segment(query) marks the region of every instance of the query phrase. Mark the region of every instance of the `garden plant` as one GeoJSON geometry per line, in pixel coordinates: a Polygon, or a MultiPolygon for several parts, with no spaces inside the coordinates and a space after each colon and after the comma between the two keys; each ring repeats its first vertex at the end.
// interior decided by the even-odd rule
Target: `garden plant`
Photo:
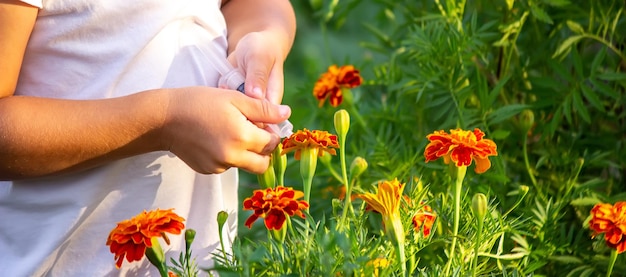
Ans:
{"type": "MultiPolygon", "coordinates": [[[[626,276],[626,207],[626,3],[622,0],[582,1],[554,0],[485,0],[465,1],[443,0],[314,0],[293,2],[298,18],[298,38],[286,64],[285,102],[293,107],[294,134],[285,138],[273,154],[269,170],[258,177],[242,173],[240,233],[231,247],[214,254],[214,268],[198,268],[189,249],[177,259],[164,260],[168,236],[184,236],[191,245],[195,230],[185,229],[184,220],[168,207],[145,212],[114,227],[107,241],[117,263],[138,261],[145,256],[166,276],[193,276],[202,271],[221,276],[626,276]]],[[[226,222],[226,212],[218,220],[226,222]]]]}

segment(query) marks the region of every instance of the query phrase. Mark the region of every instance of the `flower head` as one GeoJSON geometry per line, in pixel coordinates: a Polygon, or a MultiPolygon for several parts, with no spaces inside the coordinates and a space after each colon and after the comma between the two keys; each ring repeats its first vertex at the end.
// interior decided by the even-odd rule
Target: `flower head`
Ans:
{"type": "Polygon", "coordinates": [[[252,197],[246,198],[243,203],[244,210],[252,210],[255,212],[245,221],[245,226],[251,228],[253,222],[260,218],[264,218],[265,226],[271,230],[280,230],[284,225],[287,216],[299,215],[302,219],[306,216],[301,212],[310,206],[305,200],[296,200],[304,196],[303,191],[294,190],[291,188],[281,186],[274,188],[269,188],[262,190],[255,190],[252,197]]]}
{"type": "Polygon", "coordinates": [[[373,210],[381,214],[386,235],[393,241],[397,255],[404,270],[404,264],[406,261],[406,257],[404,247],[405,235],[400,213],[400,205],[402,202],[402,196],[405,184],[401,183],[396,179],[395,180],[379,182],[376,194],[370,193],[359,194],[358,197],[364,200],[369,206],[373,210]]]}
{"type": "MultiPolygon", "coordinates": [[[[373,269],[373,276],[377,276],[376,277],[380,276],[380,273],[381,269],[385,269],[386,268],[391,264],[389,260],[385,258],[380,257],[375,259],[371,260],[366,263],[366,267],[370,269],[373,269]]],[[[361,275],[364,276],[364,274],[361,275]]]]}
{"type": "Polygon", "coordinates": [[[414,216],[412,220],[413,226],[415,231],[418,232],[421,230],[424,237],[428,237],[430,235],[436,216],[433,212],[432,208],[428,205],[424,205],[414,216]]]}
{"type": "Polygon", "coordinates": [[[282,148],[281,155],[294,151],[295,151],[294,156],[296,160],[300,160],[301,151],[306,148],[315,148],[322,151],[318,151],[318,155],[321,156],[326,152],[336,156],[336,152],[335,148],[339,148],[338,140],[336,135],[331,134],[326,131],[315,130],[311,131],[305,128],[296,132],[289,137],[285,138],[282,143],[282,148]]]}
{"type": "Polygon", "coordinates": [[[468,131],[460,129],[450,130],[449,134],[442,130],[437,131],[427,136],[430,142],[426,147],[424,154],[427,162],[435,160],[440,157],[444,157],[444,161],[447,165],[451,160],[457,167],[468,166],[474,161],[476,162],[475,172],[481,174],[490,168],[491,164],[488,158],[490,156],[497,156],[497,146],[492,140],[483,138],[484,133],[477,128],[472,131],[468,131]]]}
{"type": "Polygon", "coordinates": [[[379,182],[376,194],[367,192],[363,194],[358,195],[358,197],[364,200],[368,205],[368,207],[384,216],[395,217],[400,217],[400,205],[402,201],[402,195],[404,187],[404,184],[400,183],[396,178],[395,180],[379,182]]]}
{"type": "Polygon", "coordinates": [[[318,99],[320,108],[328,98],[331,106],[336,107],[342,103],[343,99],[343,89],[353,88],[359,86],[364,81],[360,75],[360,72],[351,65],[347,65],[339,67],[335,65],[331,65],[326,72],[322,74],[315,84],[313,91],[313,95],[318,99]]]}
{"type": "Polygon", "coordinates": [[[606,243],[610,248],[615,248],[618,254],[626,251],[626,202],[618,202],[614,205],[603,203],[597,204],[592,208],[591,213],[592,217],[589,223],[590,229],[594,232],[592,236],[595,236],[604,232],[606,243]]]}
{"type": "Polygon", "coordinates": [[[169,243],[166,233],[175,234],[180,234],[184,227],[183,218],[171,211],[174,209],[163,210],[157,209],[149,212],[144,211],[132,218],[118,223],[116,227],[110,232],[106,245],[110,247],[110,251],[115,254],[116,264],[117,268],[120,268],[124,258],[129,262],[138,261],[142,259],[147,248],[152,247],[152,238],[157,237],[163,237],[166,242],[169,243]]]}

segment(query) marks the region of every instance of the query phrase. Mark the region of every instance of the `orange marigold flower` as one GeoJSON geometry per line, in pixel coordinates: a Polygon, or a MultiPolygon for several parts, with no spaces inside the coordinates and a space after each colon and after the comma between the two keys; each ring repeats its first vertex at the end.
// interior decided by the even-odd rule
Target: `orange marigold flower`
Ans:
{"type": "Polygon", "coordinates": [[[433,212],[431,207],[427,205],[424,205],[413,218],[412,220],[415,231],[418,232],[421,230],[424,237],[428,237],[430,235],[436,216],[433,212]]]}
{"type": "Polygon", "coordinates": [[[117,268],[120,268],[124,258],[129,262],[137,261],[141,260],[147,247],[152,247],[151,239],[154,237],[163,237],[167,244],[169,241],[165,233],[176,234],[180,234],[184,227],[183,218],[171,211],[174,209],[163,210],[157,209],[149,212],[145,211],[130,219],[119,222],[115,228],[109,234],[106,245],[110,247],[110,251],[115,254],[116,264],[117,268]]]}
{"type": "Polygon", "coordinates": [[[472,163],[472,160],[476,162],[475,172],[481,174],[490,168],[491,164],[488,158],[490,156],[497,156],[497,146],[492,140],[482,138],[485,134],[476,127],[473,132],[460,129],[450,130],[450,135],[442,130],[437,131],[427,136],[430,142],[426,147],[424,154],[427,162],[435,160],[440,157],[444,157],[444,161],[447,165],[451,160],[457,167],[468,166],[472,163]]]}
{"type": "Polygon", "coordinates": [[[592,217],[589,224],[592,231],[594,232],[592,236],[594,237],[604,232],[606,243],[609,247],[616,249],[618,254],[626,251],[626,202],[618,202],[614,205],[603,203],[597,204],[592,208],[591,213],[592,217]]]}
{"type": "Polygon", "coordinates": [[[339,67],[335,65],[331,65],[326,72],[322,74],[315,84],[313,91],[313,95],[318,99],[320,108],[328,98],[331,106],[336,107],[342,103],[343,99],[343,94],[342,90],[357,87],[364,81],[360,75],[360,72],[351,65],[347,65],[339,67]]]}
{"type": "Polygon", "coordinates": [[[243,203],[244,210],[252,210],[255,212],[245,221],[245,226],[251,229],[253,222],[260,218],[264,218],[264,222],[266,227],[271,230],[279,230],[283,227],[286,220],[286,216],[292,216],[297,215],[304,219],[306,217],[302,211],[306,209],[310,206],[305,200],[296,200],[304,196],[303,191],[294,190],[291,188],[281,186],[274,188],[269,188],[262,190],[255,190],[252,197],[246,198],[243,203]]]}
{"type": "Polygon", "coordinates": [[[336,150],[333,148],[339,148],[338,140],[336,135],[331,134],[326,131],[315,130],[311,131],[305,128],[306,129],[300,130],[283,140],[281,155],[294,151],[295,151],[294,156],[296,160],[300,160],[301,150],[307,148],[317,148],[320,150],[318,155],[322,156],[326,151],[332,155],[336,155],[336,150]]]}

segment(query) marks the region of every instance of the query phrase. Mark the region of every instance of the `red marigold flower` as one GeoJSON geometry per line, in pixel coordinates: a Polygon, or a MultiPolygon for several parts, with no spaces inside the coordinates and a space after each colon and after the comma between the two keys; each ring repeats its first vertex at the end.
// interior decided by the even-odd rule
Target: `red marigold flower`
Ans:
{"type": "Polygon", "coordinates": [[[436,216],[433,212],[431,207],[425,204],[412,219],[413,225],[416,232],[422,231],[424,237],[428,237],[430,235],[436,216]]]}
{"type": "Polygon", "coordinates": [[[618,202],[614,205],[603,203],[597,204],[592,208],[591,213],[592,217],[589,224],[592,231],[594,232],[592,236],[594,237],[604,232],[606,243],[609,247],[616,249],[618,254],[626,251],[626,202],[618,202]]]}
{"type": "Polygon", "coordinates": [[[430,142],[426,147],[424,154],[427,162],[435,160],[440,157],[444,157],[444,161],[447,165],[451,160],[457,167],[468,166],[472,163],[472,160],[476,162],[475,172],[481,174],[490,168],[491,164],[488,158],[490,156],[497,156],[497,146],[492,140],[482,138],[485,134],[476,127],[473,132],[460,129],[450,130],[450,135],[442,130],[437,131],[427,136],[430,142]]]}
{"type": "Polygon", "coordinates": [[[245,225],[250,229],[252,225],[259,217],[264,218],[265,226],[270,230],[280,230],[284,225],[287,216],[292,216],[297,215],[304,219],[306,217],[302,211],[306,209],[310,206],[305,200],[296,200],[304,196],[304,192],[285,187],[278,187],[274,188],[269,188],[262,190],[255,190],[252,197],[246,198],[243,203],[244,210],[252,210],[255,212],[245,221],[245,225]]]}
{"type": "Polygon", "coordinates": [[[328,98],[331,106],[336,107],[342,103],[343,99],[343,94],[342,90],[360,86],[363,80],[360,74],[360,72],[351,65],[347,65],[339,67],[335,65],[331,65],[326,72],[322,74],[315,84],[313,91],[313,95],[318,99],[320,108],[328,98]]]}
{"type": "Polygon", "coordinates": [[[170,243],[165,233],[176,234],[180,234],[184,227],[183,218],[171,211],[174,209],[162,210],[157,209],[149,212],[145,211],[130,219],[119,222],[115,228],[109,234],[106,245],[110,247],[110,251],[115,254],[116,264],[117,268],[120,268],[124,258],[129,262],[137,261],[141,260],[147,247],[152,247],[151,239],[154,237],[163,237],[166,243],[170,243]]]}
{"type": "Polygon", "coordinates": [[[295,151],[294,156],[296,160],[300,160],[301,150],[307,148],[317,148],[320,150],[318,155],[322,156],[326,151],[332,155],[336,155],[336,150],[333,148],[339,148],[338,140],[336,135],[331,134],[326,131],[315,130],[311,131],[305,128],[306,129],[300,130],[283,140],[281,155],[294,151],[295,151]]]}

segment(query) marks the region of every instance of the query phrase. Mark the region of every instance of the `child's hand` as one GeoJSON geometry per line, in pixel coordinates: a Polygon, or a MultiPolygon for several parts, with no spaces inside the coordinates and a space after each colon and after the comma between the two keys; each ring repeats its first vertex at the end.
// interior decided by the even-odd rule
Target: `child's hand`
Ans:
{"type": "Polygon", "coordinates": [[[264,99],[255,99],[234,91],[203,87],[189,87],[170,91],[167,115],[162,128],[162,137],[165,149],[175,154],[195,170],[203,174],[220,173],[231,167],[237,167],[256,174],[264,173],[269,164],[269,155],[281,140],[278,136],[256,126],[251,122],[278,123],[287,119],[291,112],[288,106],[276,105],[264,99]]]}
{"type": "Polygon", "coordinates": [[[255,32],[249,33],[242,37],[239,41],[233,53],[229,56],[229,60],[237,67],[244,71],[246,77],[245,82],[245,91],[246,95],[259,99],[264,98],[275,104],[279,104],[282,100],[284,87],[283,63],[285,58],[284,53],[287,52],[276,45],[283,45],[275,41],[281,37],[275,36],[269,31],[264,32],[255,32]]]}

